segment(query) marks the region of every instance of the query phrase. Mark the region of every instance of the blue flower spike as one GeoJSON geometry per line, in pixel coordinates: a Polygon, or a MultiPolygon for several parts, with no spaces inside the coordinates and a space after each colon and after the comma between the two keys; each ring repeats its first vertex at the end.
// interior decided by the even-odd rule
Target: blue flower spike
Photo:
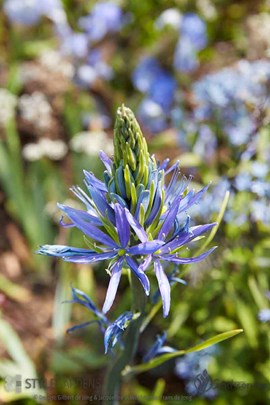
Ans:
{"type": "MultiPolygon", "coordinates": [[[[171,284],[180,281],[170,273],[166,275],[166,267],[195,263],[204,259],[216,248],[214,247],[196,257],[187,257],[181,253],[185,248],[199,239],[206,232],[212,229],[217,223],[194,226],[190,227],[190,218],[187,214],[188,209],[199,202],[209,186],[207,186],[198,191],[188,189],[192,178],[187,179],[181,176],[178,161],[169,168],[169,158],[161,163],[157,162],[154,156],[150,156],[145,138],[135,117],[131,110],[122,105],[117,111],[114,132],[114,155],[113,160],[101,151],[99,156],[105,166],[103,183],[92,173],[84,170],[86,191],[74,185],[71,190],[84,206],[82,209],[74,208],[61,204],[57,204],[69,220],[66,224],[62,218],[60,224],[66,227],[75,227],[83,233],[86,244],[84,247],[76,247],[60,245],[44,245],[39,248],[38,253],[61,258],[66,261],[77,263],[96,263],[102,261],[109,261],[107,267],[110,279],[102,311],[105,315],[113,305],[120,281],[123,266],[127,267],[139,280],[147,297],[150,292],[150,284],[147,274],[148,269],[153,271],[157,280],[162,301],[164,318],[168,315],[170,308],[170,294],[171,284]]],[[[108,341],[113,341],[107,331],[108,341]]],[[[73,296],[74,302],[78,302],[78,297],[73,296]]]]}

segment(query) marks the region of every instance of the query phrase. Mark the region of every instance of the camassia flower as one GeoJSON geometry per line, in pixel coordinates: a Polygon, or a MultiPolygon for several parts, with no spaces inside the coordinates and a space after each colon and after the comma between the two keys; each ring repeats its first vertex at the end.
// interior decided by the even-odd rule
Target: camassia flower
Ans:
{"type": "Polygon", "coordinates": [[[149,295],[150,285],[146,272],[152,265],[157,279],[162,300],[164,317],[168,315],[170,306],[170,291],[171,275],[167,276],[162,265],[163,261],[172,266],[197,262],[207,257],[214,248],[196,257],[188,257],[180,255],[181,249],[191,242],[198,240],[201,235],[216,225],[215,223],[190,227],[190,220],[186,213],[191,206],[198,203],[208,187],[205,187],[197,192],[189,189],[191,178],[187,179],[180,177],[178,162],[168,169],[169,159],[160,164],[154,157],[149,155],[146,141],[131,110],[123,106],[118,108],[114,136],[114,156],[112,160],[103,152],[99,153],[105,168],[103,182],[85,170],[85,184],[87,192],[78,187],[71,187],[72,192],[84,203],[85,209],[77,209],[62,205],[58,205],[71,222],[69,223],[60,222],[64,227],[74,226],[84,233],[87,248],[58,245],[45,245],[40,247],[38,253],[62,258],[66,261],[80,263],[94,263],[109,259],[108,271],[111,275],[102,313],[107,313],[113,304],[121,276],[123,264],[137,276],[147,296],[149,295]],[[170,175],[170,181],[165,181],[170,175]]]}
{"type": "Polygon", "coordinates": [[[164,242],[158,240],[148,241],[147,234],[133,216],[129,212],[117,202],[114,206],[116,232],[113,240],[111,236],[107,235],[96,226],[87,221],[92,219],[87,217],[87,213],[82,214],[75,209],[65,206],[60,206],[75,226],[92,239],[101,243],[95,246],[95,250],[77,248],[59,245],[46,245],[40,248],[38,253],[56,256],[60,257],[66,261],[81,263],[91,263],[111,259],[110,268],[111,277],[103,309],[105,314],[112,306],[120,280],[122,267],[125,261],[141,282],[146,294],[149,295],[150,287],[149,281],[144,272],[140,270],[138,265],[132,256],[150,254],[156,251],[164,242]],[[133,246],[129,246],[130,236],[130,225],[141,242],[133,246]]]}

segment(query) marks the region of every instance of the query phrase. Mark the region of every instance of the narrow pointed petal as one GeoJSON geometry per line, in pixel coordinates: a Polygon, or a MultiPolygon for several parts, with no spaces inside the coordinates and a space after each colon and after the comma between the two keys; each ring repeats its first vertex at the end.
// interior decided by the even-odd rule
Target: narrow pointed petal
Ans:
{"type": "Polygon", "coordinates": [[[189,232],[181,232],[171,241],[162,247],[161,250],[162,254],[165,253],[169,253],[169,252],[182,246],[187,243],[191,242],[191,241],[214,227],[217,223],[211,223],[190,228],[189,232]]]}
{"type": "Polygon", "coordinates": [[[178,212],[179,206],[181,200],[181,196],[179,199],[179,197],[175,199],[169,208],[168,207],[167,213],[161,228],[158,235],[158,239],[166,240],[165,239],[166,237],[172,228],[178,212]]]}
{"type": "Polygon", "coordinates": [[[112,223],[115,223],[114,214],[112,207],[109,205],[105,197],[104,198],[104,193],[98,189],[93,187],[94,186],[86,184],[96,208],[100,214],[104,217],[106,217],[106,213],[112,223]]]}
{"type": "MultiPolygon", "coordinates": [[[[175,170],[179,170],[179,161],[177,160],[167,171],[166,169],[165,175],[169,174],[171,171],[175,170]]],[[[164,162],[168,161],[169,164],[169,159],[166,159],[164,162]]],[[[167,165],[163,168],[165,169],[167,166],[167,165]]]]}
{"type": "Polygon", "coordinates": [[[162,186],[160,181],[159,180],[158,185],[156,191],[156,192],[153,205],[150,213],[145,223],[147,226],[151,224],[154,220],[159,212],[162,200],[162,192],[161,190],[162,186]]]}
{"type": "Polygon", "coordinates": [[[104,151],[100,151],[99,154],[99,156],[107,170],[111,175],[112,172],[112,161],[104,151]]]}
{"type": "Polygon", "coordinates": [[[206,186],[197,192],[195,193],[192,191],[191,191],[183,198],[179,208],[178,214],[186,210],[195,204],[197,204],[209,187],[209,185],[206,186]]]}
{"type": "Polygon", "coordinates": [[[147,362],[151,360],[153,358],[159,353],[161,348],[165,341],[167,336],[166,332],[163,332],[163,334],[157,336],[155,341],[153,345],[143,358],[143,362],[147,362]]]}
{"type": "Polygon", "coordinates": [[[72,211],[75,214],[79,216],[84,219],[84,220],[89,222],[93,225],[97,226],[101,226],[102,224],[102,223],[98,217],[94,215],[90,212],[85,211],[77,209],[61,204],[57,204],[59,208],[69,216],[67,213],[72,211]]]}
{"type": "Polygon", "coordinates": [[[138,221],[139,217],[140,209],[141,204],[142,204],[144,208],[144,212],[146,212],[148,207],[150,198],[150,194],[149,190],[145,190],[143,191],[142,191],[139,197],[137,202],[137,206],[135,211],[134,216],[138,221]]]}
{"type": "Polygon", "coordinates": [[[148,255],[142,263],[140,264],[139,269],[140,270],[144,272],[148,268],[151,263],[153,259],[152,255],[148,255]]]}
{"type": "Polygon", "coordinates": [[[139,223],[132,215],[127,209],[125,209],[126,215],[126,217],[130,225],[138,237],[141,241],[142,242],[147,242],[148,240],[147,234],[146,233],[142,226],[139,223]]]}
{"type": "Polygon", "coordinates": [[[162,260],[164,260],[175,263],[180,264],[186,264],[198,262],[204,259],[214,251],[217,247],[216,245],[215,247],[214,247],[206,252],[196,257],[188,258],[183,258],[179,257],[176,255],[162,255],[162,260]]]}
{"type": "Polygon", "coordinates": [[[114,301],[118,287],[120,281],[123,262],[123,259],[121,259],[116,261],[112,267],[111,272],[112,270],[112,272],[109,284],[106,295],[105,301],[102,310],[103,313],[107,313],[111,307],[114,301]]]}
{"type": "Polygon", "coordinates": [[[89,194],[88,196],[80,187],[76,186],[72,186],[70,189],[74,194],[74,195],[82,201],[85,205],[89,214],[93,215],[97,217],[97,213],[93,207],[89,194]]]}
{"type": "Polygon", "coordinates": [[[163,241],[155,240],[151,241],[149,241],[141,243],[135,246],[133,246],[127,249],[127,253],[134,255],[138,255],[149,254],[153,253],[159,249],[164,243],[163,241]]]}
{"type": "Polygon", "coordinates": [[[107,192],[107,188],[105,184],[100,180],[95,177],[93,173],[87,172],[89,171],[84,170],[85,180],[86,178],[87,185],[89,185],[101,191],[106,192],[107,192]]]}
{"type": "Polygon", "coordinates": [[[162,300],[163,310],[163,317],[167,317],[170,307],[170,285],[167,277],[159,261],[157,259],[154,263],[154,269],[157,279],[161,296],[162,300]]]}
{"type": "Polygon", "coordinates": [[[129,266],[134,273],[139,279],[145,291],[146,295],[149,295],[150,289],[150,283],[147,277],[143,271],[139,269],[138,265],[129,257],[127,256],[125,256],[126,261],[129,266]]]}
{"type": "Polygon", "coordinates": [[[82,255],[80,256],[78,255],[74,257],[62,257],[62,259],[68,262],[81,263],[95,263],[101,261],[115,258],[117,256],[117,252],[115,251],[110,251],[108,252],[100,253],[94,252],[93,254],[89,255],[82,255]]]}
{"type": "Polygon", "coordinates": [[[116,243],[107,235],[103,232],[90,223],[85,220],[85,216],[82,216],[79,211],[72,208],[58,204],[58,207],[63,210],[70,219],[75,225],[75,226],[92,239],[93,239],[103,244],[108,246],[117,248],[118,247],[116,243]]]}
{"type": "Polygon", "coordinates": [[[117,231],[119,238],[121,246],[124,248],[126,247],[129,241],[130,237],[130,228],[129,223],[127,220],[125,210],[120,204],[116,203],[114,207],[116,224],[117,231]]]}
{"type": "Polygon", "coordinates": [[[88,255],[96,254],[97,256],[97,253],[88,249],[76,248],[76,247],[61,245],[44,245],[40,247],[36,253],[50,256],[63,257],[74,257],[84,255],[88,255]]]}
{"type": "Polygon", "coordinates": [[[170,161],[170,160],[171,159],[167,158],[159,165],[158,169],[161,170],[165,170],[167,167],[170,161]]]}
{"type": "Polygon", "coordinates": [[[68,329],[67,329],[66,333],[71,333],[75,331],[76,330],[78,330],[90,325],[90,324],[97,323],[101,323],[97,320],[94,320],[87,322],[77,325],[74,326],[68,329]]]}

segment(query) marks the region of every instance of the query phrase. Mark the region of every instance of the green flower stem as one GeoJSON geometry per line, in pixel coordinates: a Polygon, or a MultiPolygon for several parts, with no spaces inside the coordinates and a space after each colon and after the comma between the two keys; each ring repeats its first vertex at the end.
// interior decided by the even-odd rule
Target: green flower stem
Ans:
{"type": "Polygon", "coordinates": [[[103,396],[103,403],[116,405],[121,402],[120,393],[122,378],[122,373],[125,368],[131,365],[137,350],[138,342],[140,334],[140,329],[144,315],[146,300],[146,296],[141,284],[136,276],[131,273],[130,277],[133,301],[132,310],[135,313],[140,313],[140,315],[130,323],[125,334],[124,341],[124,350],[120,352],[116,359],[108,368],[104,383],[103,396]]]}

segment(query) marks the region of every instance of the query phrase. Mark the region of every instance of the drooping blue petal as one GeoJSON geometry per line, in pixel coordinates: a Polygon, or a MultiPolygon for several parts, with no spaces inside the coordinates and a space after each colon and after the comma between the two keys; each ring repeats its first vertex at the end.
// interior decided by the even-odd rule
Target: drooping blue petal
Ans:
{"type": "Polygon", "coordinates": [[[103,232],[87,221],[86,222],[84,214],[83,216],[78,212],[79,211],[72,208],[58,204],[58,207],[63,210],[70,219],[70,220],[74,222],[75,226],[81,230],[84,233],[91,238],[103,244],[108,246],[117,248],[118,247],[116,243],[107,235],[103,232]]]}
{"type": "Polygon", "coordinates": [[[121,246],[121,247],[125,248],[127,245],[129,241],[130,237],[130,228],[129,223],[127,220],[125,210],[119,203],[116,203],[114,207],[116,224],[117,231],[119,238],[121,246]]]}
{"type": "Polygon", "coordinates": [[[143,271],[138,268],[138,266],[132,258],[128,256],[125,256],[126,261],[129,266],[134,273],[139,279],[145,291],[146,295],[149,295],[150,289],[150,283],[147,277],[143,271]]]}
{"type": "Polygon", "coordinates": [[[99,156],[107,170],[111,175],[112,172],[112,161],[104,151],[100,151],[99,154],[99,156]]]}
{"type": "Polygon", "coordinates": [[[64,301],[64,303],[77,303],[84,306],[92,312],[93,312],[95,316],[97,316],[102,323],[106,324],[108,321],[105,315],[99,311],[91,299],[82,291],[76,288],[72,287],[72,300],[68,301],[64,301]]]}
{"type": "Polygon", "coordinates": [[[120,281],[123,262],[124,258],[120,258],[115,262],[111,268],[111,276],[109,284],[106,295],[105,301],[102,310],[103,313],[107,313],[111,307],[114,301],[115,297],[118,287],[120,281]]]}
{"type": "Polygon", "coordinates": [[[162,260],[164,260],[178,264],[186,264],[198,262],[204,259],[217,248],[217,245],[206,252],[196,257],[188,258],[184,258],[178,257],[178,255],[177,254],[173,255],[162,255],[162,260]]]}
{"type": "Polygon", "coordinates": [[[159,261],[160,260],[155,260],[154,263],[154,269],[158,283],[161,296],[162,300],[163,310],[163,317],[167,317],[170,307],[170,285],[167,277],[159,261]]]}
{"type": "Polygon", "coordinates": [[[97,189],[104,192],[107,192],[107,188],[104,183],[95,177],[93,173],[87,172],[89,171],[84,170],[85,179],[87,184],[88,185],[97,189]]]}
{"type": "Polygon", "coordinates": [[[133,255],[141,255],[154,253],[156,251],[164,244],[164,242],[159,240],[152,240],[154,241],[149,241],[141,243],[137,245],[130,247],[127,249],[126,250],[127,253],[133,255]]]}
{"type": "Polygon", "coordinates": [[[105,332],[104,337],[105,354],[111,349],[115,346],[116,343],[121,341],[121,336],[126,328],[133,317],[133,313],[130,311],[126,311],[117,318],[116,321],[109,325],[105,332]]]}
{"type": "Polygon", "coordinates": [[[142,242],[144,242],[148,241],[148,238],[146,233],[142,226],[139,223],[132,215],[128,210],[129,209],[125,209],[126,215],[126,217],[130,225],[138,237],[141,241],[142,242]]]}

